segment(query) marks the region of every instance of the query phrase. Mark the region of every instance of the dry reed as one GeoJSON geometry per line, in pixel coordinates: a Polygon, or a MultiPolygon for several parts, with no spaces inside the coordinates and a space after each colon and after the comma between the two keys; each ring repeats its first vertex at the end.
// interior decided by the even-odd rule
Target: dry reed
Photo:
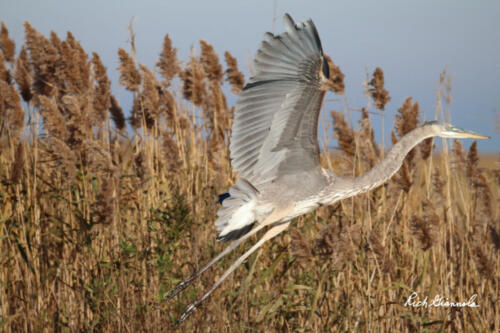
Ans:
{"type": "MultiPolygon", "coordinates": [[[[2,49],[0,91],[0,300],[0,330],[7,332],[35,331],[170,331],[184,305],[196,298],[246,247],[238,250],[195,282],[192,288],[167,304],[163,300],[166,293],[180,280],[218,254],[224,245],[215,242],[216,196],[235,180],[230,168],[227,149],[233,108],[228,106],[222,80],[224,74],[234,93],[240,92],[245,81],[229,51],[225,53],[227,67],[225,71],[211,45],[201,40],[201,55],[192,55],[182,68],[167,34],[156,67],[162,79],[122,49],[118,49],[120,84],[134,96],[133,136],[126,131],[125,117],[118,101],[111,93],[105,66],[96,53],[90,59],[71,32],[62,41],[54,32],[47,38],[25,23],[25,41],[16,57],[4,24],[0,34],[2,49]],[[182,85],[177,88],[176,75],[182,85]]],[[[181,329],[187,331],[275,331],[498,331],[499,249],[498,166],[480,167],[481,156],[474,142],[466,158],[462,146],[456,142],[452,153],[454,173],[446,173],[447,160],[438,153],[431,164],[426,160],[432,152],[431,142],[420,146],[420,154],[410,154],[397,176],[386,185],[382,194],[378,189],[296,219],[288,235],[274,239],[231,276],[181,329]],[[476,293],[480,308],[409,308],[403,305],[412,291],[432,299],[437,293],[453,301],[465,301],[476,293]],[[444,207],[448,189],[451,207],[444,207]]],[[[323,152],[321,161],[348,176],[366,171],[381,159],[369,116],[372,112],[369,102],[362,110],[359,129],[351,128],[341,112],[331,112],[340,152],[323,152]]],[[[418,105],[409,97],[398,112],[392,134],[393,143],[418,125],[418,105]]],[[[375,108],[384,109],[390,98],[384,87],[383,72],[377,68],[370,83],[375,108]]],[[[339,95],[344,93],[343,73],[330,61],[330,88],[339,95]]]]}

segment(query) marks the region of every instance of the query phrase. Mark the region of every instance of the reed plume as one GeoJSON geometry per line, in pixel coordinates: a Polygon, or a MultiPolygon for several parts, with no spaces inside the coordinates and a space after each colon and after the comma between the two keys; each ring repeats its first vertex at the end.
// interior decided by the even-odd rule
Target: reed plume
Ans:
{"type": "Polygon", "coordinates": [[[58,106],[53,99],[49,98],[45,96],[39,96],[40,108],[40,112],[43,118],[44,128],[47,132],[49,136],[57,138],[62,141],[65,141],[67,137],[66,121],[64,117],[61,113],[58,106]]]}
{"type": "Polygon", "coordinates": [[[180,155],[180,153],[176,142],[169,133],[163,133],[162,140],[163,140],[162,144],[162,148],[163,156],[167,166],[167,170],[171,172],[176,172],[181,169],[183,165],[183,161],[180,155]]]}
{"type": "Polygon", "coordinates": [[[433,204],[428,200],[424,200],[422,204],[422,215],[413,214],[412,219],[412,228],[414,234],[420,242],[422,247],[422,250],[426,251],[436,242],[437,230],[436,230],[439,224],[440,219],[436,212],[433,204]]]}
{"type": "Polygon", "coordinates": [[[466,171],[466,175],[469,180],[473,182],[473,181],[476,177],[478,172],[478,163],[479,159],[477,149],[477,142],[478,141],[474,140],[469,149],[467,156],[466,171]]]}
{"type": "Polygon", "coordinates": [[[345,153],[350,156],[354,156],[355,152],[355,148],[354,133],[352,129],[348,126],[342,113],[334,111],[330,111],[334,121],[334,130],[340,149],[345,153]]]}
{"type": "Polygon", "coordinates": [[[115,202],[118,196],[116,192],[117,191],[116,180],[111,177],[107,177],[102,182],[100,191],[96,198],[95,202],[92,205],[92,209],[93,225],[99,224],[104,225],[109,225],[112,223],[115,216],[116,215],[115,202]]]}
{"type": "Polygon", "coordinates": [[[103,65],[101,60],[98,54],[94,52],[91,62],[94,74],[94,78],[97,83],[94,93],[93,104],[93,115],[95,119],[94,124],[104,123],[108,118],[108,111],[111,107],[111,83],[108,78],[106,71],[106,67],[103,65]]]}
{"type": "Polygon", "coordinates": [[[15,58],[15,43],[9,36],[9,32],[7,28],[4,23],[5,22],[1,22],[0,37],[0,48],[3,54],[3,55],[8,62],[13,63],[15,58]]]}
{"type": "Polygon", "coordinates": [[[16,61],[15,72],[14,77],[17,84],[22,97],[24,101],[29,103],[33,96],[31,89],[32,83],[33,83],[31,69],[28,61],[28,57],[26,47],[23,46],[18,57],[16,61]]]}
{"type": "Polygon", "coordinates": [[[452,149],[452,167],[457,170],[465,170],[466,168],[466,157],[463,148],[462,143],[457,139],[455,139],[454,142],[452,149]]]}
{"type": "Polygon", "coordinates": [[[119,79],[120,84],[124,86],[129,91],[138,93],[141,82],[141,76],[135,65],[135,61],[133,59],[126,51],[119,47],[118,54],[120,62],[118,69],[120,73],[120,81],[119,79]]]}
{"type": "MultiPolygon", "coordinates": [[[[407,97],[402,106],[398,109],[398,113],[395,117],[394,127],[400,138],[410,132],[418,126],[419,107],[418,102],[413,103],[411,97],[407,97]]],[[[406,156],[402,166],[396,175],[395,180],[405,192],[409,192],[409,191],[413,184],[412,170],[414,170],[415,163],[414,159],[416,148],[413,148],[406,156]]],[[[393,145],[395,142],[395,134],[393,137],[393,145]]]]}
{"type": "Polygon", "coordinates": [[[374,132],[372,128],[370,118],[366,108],[362,108],[361,111],[362,113],[360,122],[359,137],[360,146],[359,147],[361,153],[360,158],[366,162],[370,168],[374,166],[378,160],[380,152],[377,144],[374,137],[374,132]]]}
{"type": "Polygon", "coordinates": [[[114,123],[117,130],[122,131],[125,129],[125,117],[122,109],[115,97],[111,93],[110,98],[110,108],[109,110],[111,114],[111,117],[114,123]]]}
{"type": "Polygon", "coordinates": [[[290,252],[297,260],[301,265],[303,265],[310,261],[313,257],[312,255],[312,251],[307,241],[304,236],[300,231],[295,228],[290,228],[289,232],[290,238],[289,248],[290,252]]]}
{"type": "Polygon", "coordinates": [[[227,66],[225,73],[226,77],[226,81],[230,83],[232,87],[231,91],[235,94],[239,94],[239,92],[243,89],[245,81],[244,76],[239,70],[237,61],[227,50],[224,55],[225,55],[225,59],[227,66]]]}
{"type": "Polygon", "coordinates": [[[28,59],[33,71],[33,80],[32,91],[37,95],[42,95],[50,97],[55,95],[57,90],[56,75],[56,71],[60,64],[60,55],[57,48],[54,47],[50,41],[37,31],[27,22],[25,22],[25,36],[26,48],[29,53],[28,59]]]}
{"type": "Polygon", "coordinates": [[[164,79],[163,83],[165,87],[170,86],[173,78],[179,73],[181,69],[177,55],[177,49],[172,47],[172,41],[167,33],[164,38],[162,51],[160,54],[159,60],[157,61],[156,66],[164,79]]]}
{"type": "Polygon", "coordinates": [[[24,143],[20,141],[17,145],[14,156],[14,159],[11,166],[11,172],[10,179],[12,184],[19,184],[21,181],[24,173],[25,167],[25,156],[24,143]]]}
{"type": "Polygon", "coordinates": [[[21,105],[21,101],[19,96],[13,85],[11,85],[5,82],[0,80],[0,118],[2,123],[0,127],[4,127],[7,128],[13,137],[19,137],[20,134],[24,126],[25,114],[24,110],[21,105]]]}
{"type": "Polygon", "coordinates": [[[8,84],[11,84],[11,75],[4,57],[2,53],[0,51],[0,81],[2,81],[8,84]]]}
{"type": "Polygon", "coordinates": [[[202,66],[195,57],[191,57],[191,58],[186,67],[180,74],[181,79],[183,82],[183,86],[182,86],[184,98],[190,101],[197,106],[201,106],[206,95],[205,73],[202,66]]]}
{"type": "Polygon", "coordinates": [[[212,45],[203,40],[200,40],[201,51],[200,60],[207,78],[210,81],[222,82],[224,73],[222,67],[219,62],[219,58],[212,45]]]}
{"type": "Polygon", "coordinates": [[[322,256],[330,256],[332,265],[334,269],[342,269],[346,263],[355,261],[359,254],[362,247],[361,244],[362,240],[361,233],[361,228],[360,224],[354,224],[349,226],[345,226],[342,229],[337,227],[333,223],[322,229],[319,233],[316,242],[316,253],[322,256]]]}
{"type": "Polygon", "coordinates": [[[433,143],[434,142],[433,138],[429,138],[424,140],[420,143],[420,150],[421,156],[423,160],[427,160],[432,153],[433,150],[435,146],[433,143]]]}
{"type": "Polygon", "coordinates": [[[144,65],[139,65],[142,73],[142,88],[139,95],[135,98],[134,107],[132,113],[133,122],[136,128],[140,125],[143,119],[148,129],[152,129],[159,116],[160,108],[160,96],[159,91],[160,87],[159,83],[153,73],[144,65]]]}
{"type": "Polygon", "coordinates": [[[388,92],[384,87],[384,73],[380,67],[376,67],[371,80],[368,84],[371,86],[369,90],[370,94],[373,99],[376,108],[380,110],[384,110],[386,105],[390,102],[391,98],[388,92]]]}

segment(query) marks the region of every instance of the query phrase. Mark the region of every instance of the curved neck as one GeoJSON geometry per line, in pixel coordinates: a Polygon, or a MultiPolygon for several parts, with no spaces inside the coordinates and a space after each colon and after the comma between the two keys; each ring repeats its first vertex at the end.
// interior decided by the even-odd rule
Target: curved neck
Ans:
{"type": "Polygon", "coordinates": [[[405,157],[410,151],[412,149],[422,141],[430,137],[436,136],[438,134],[433,126],[424,126],[415,129],[406,135],[394,145],[384,160],[375,166],[369,171],[358,177],[353,178],[354,184],[353,184],[363,192],[379,186],[391,178],[401,167],[405,157]]]}
{"type": "Polygon", "coordinates": [[[394,145],[387,155],[385,159],[375,166],[369,171],[358,177],[351,178],[347,177],[336,177],[335,181],[328,186],[323,193],[324,197],[321,203],[330,203],[361,193],[365,192],[381,185],[391,178],[400,168],[408,152],[423,140],[438,135],[438,131],[432,126],[424,126],[415,129],[406,135],[394,145]]]}

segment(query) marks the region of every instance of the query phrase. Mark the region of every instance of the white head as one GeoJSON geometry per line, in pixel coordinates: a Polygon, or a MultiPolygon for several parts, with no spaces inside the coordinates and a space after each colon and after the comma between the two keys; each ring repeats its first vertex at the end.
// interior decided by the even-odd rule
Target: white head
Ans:
{"type": "Polygon", "coordinates": [[[423,126],[433,126],[435,129],[438,136],[445,138],[466,138],[485,139],[489,139],[490,137],[476,133],[471,131],[456,127],[450,124],[437,122],[438,121],[432,121],[430,122],[426,122],[423,126]]]}

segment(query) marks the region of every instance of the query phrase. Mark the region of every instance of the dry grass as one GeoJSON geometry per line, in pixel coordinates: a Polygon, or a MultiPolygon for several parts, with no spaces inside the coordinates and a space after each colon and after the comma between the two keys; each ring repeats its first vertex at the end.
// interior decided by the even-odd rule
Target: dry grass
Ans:
{"type": "MultiPolygon", "coordinates": [[[[120,83],[134,95],[134,107],[130,121],[135,135],[127,135],[122,109],[110,90],[106,70],[97,53],[90,57],[70,33],[63,41],[54,33],[47,39],[26,23],[26,42],[16,57],[5,26],[1,30],[0,89],[0,330],[7,332],[30,331],[170,331],[183,306],[200,295],[251,242],[212,269],[183,294],[166,304],[162,298],[178,281],[198,269],[226,245],[215,242],[215,197],[233,181],[227,149],[232,117],[221,86],[224,72],[235,93],[241,90],[244,79],[230,53],[224,54],[229,67],[224,71],[211,45],[201,40],[201,55],[193,54],[187,62],[181,63],[167,35],[156,67],[163,81],[157,80],[157,74],[120,48],[120,83]],[[177,76],[183,85],[179,93],[171,82],[177,76]]],[[[450,158],[430,155],[431,145],[414,151],[399,174],[383,187],[297,219],[289,233],[266,245],[220,287],[181,329],[191,331],[383,331],[496,331],[500,330],[499,299],[499,171],[497,157],[483,160],[474,145],[467,156],[460,145],[450,151],[450,158]],[[453,301],[464,301],[477,293],[479,308],[415,308],[402,306],[413,290],[432,299],[437,293],[453,301]]],[[[363,173],[384,156],[373,138],[369,108],[364,110],[359,129],[350,128],[341,113],[333,113],[341,151],[337,154],[323,154],[322,161],[344,174],[363,173]]],[[[409,98],[400,109],[393,137],[395,141],[418,123],[418,105],[409,98]]],[[[383,86],[383,72],[377,68],[370,89],[376,108],[383,109],[390,96],[383,86]]],[[[335,78],[331,89],[343,94],[342,71],[331,63],[335,78]]]]}

